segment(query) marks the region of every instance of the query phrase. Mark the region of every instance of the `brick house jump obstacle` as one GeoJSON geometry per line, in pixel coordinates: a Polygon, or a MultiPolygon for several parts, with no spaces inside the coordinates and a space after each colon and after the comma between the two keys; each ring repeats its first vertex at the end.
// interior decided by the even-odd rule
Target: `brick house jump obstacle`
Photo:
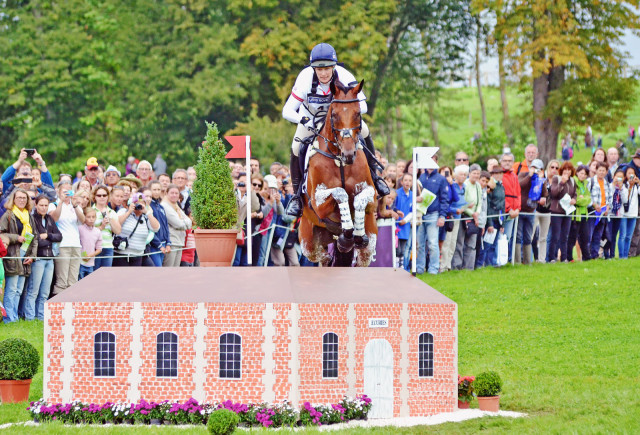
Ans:
{"type": "Polygon", "coordinates": [[[275,402],[287,399],[296,407],[306,400],[315,403],[336,403],[345,395],[367,394],[373,401],[369,417],[422,416],[454,411],[457,403],[457,304],[404,271],[380,268],[223,268],[102,268],[45,304],[44,398],[50,402],[90,402],[156,400],[186,400],[191,397],[201,401],[275,402]]]}

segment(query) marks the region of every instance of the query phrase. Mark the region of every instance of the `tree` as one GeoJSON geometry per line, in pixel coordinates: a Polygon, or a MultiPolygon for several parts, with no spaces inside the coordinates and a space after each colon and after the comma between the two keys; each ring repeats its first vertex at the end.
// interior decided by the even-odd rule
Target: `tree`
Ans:
{"type": "Polygon", "coordinates": [[[637,81],[630,77],[624,78],[625,54],[615,47],[621,46],[621,36],[625,29],[640,29],[639,0],[624,2],[595,2],[588,0],[520,0],[516,1],[496,0],[474,0],[474,6],[477,10],[488,8],[505,20],[498,20],[494,32],[505,39],[505,51],[514,61],[520,72],[530,70],[533,89],[534,128],[541,157],[548,160],[556,157],[558,136],[563,126],[576,126],[588,118],[584,114],[588,112],[593,127],[612,129],[624,122],[624,116],[618,115],[633,102],[637,81]],[[608,92],[609,96],[616,99],[605,100],[597,97],[588,104],[593,108],[573,107],[575,111],[567,110],[567,101],[561,97],[576,96],[568,93],[587,88],[601,89],[617,81],[618,92],[608,92]]]}

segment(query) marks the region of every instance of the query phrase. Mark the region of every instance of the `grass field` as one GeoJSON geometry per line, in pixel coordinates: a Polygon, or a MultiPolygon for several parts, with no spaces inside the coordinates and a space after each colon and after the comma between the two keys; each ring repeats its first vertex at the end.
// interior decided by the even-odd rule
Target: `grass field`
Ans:
{"type": "MultiPolygon", "coordinates": [[[[500,404],[503,409],[525,412],[530,417],[517,419],[490,417],[458,423],[400,429],[390,428],[340,431],[347,434],[424,433],[503,433],[632,433],[640,431],[640,365],[638,361],[640,346],[640,294],[637,281],[640,259],[600,261],[582,263],[523,266],[456,272],[421,278],[459,304],[459,373],[476,374],[486,369],[498,370],[505,382],[500,404]]],[[[39,349],[43,347],[42,322],[20,323],[0,326],[0,338],[25,337],[39,349]]],[[[7,431],[19,433],[106,433],[104,428],[66,428],[56,425],[37,427],[12,427],[7,431]]],[[[24,404],[0,405],[0,423],[27,421],[29,417],[24,404]]],[[[40,398],[42,390],[42,372],[33,380],[31,400],[40,398]]],[[[132,433],[142,428],[109,428],[108,433],[132,433]]],[[[164,433],[185,433],[180,429],[164,427],[155,429],[164,433]]],[[[192,428],[189,433],[206,433],[205,428],[192,428]]],[[[311,429],[303,433],[317,433],[311,429]]]]}

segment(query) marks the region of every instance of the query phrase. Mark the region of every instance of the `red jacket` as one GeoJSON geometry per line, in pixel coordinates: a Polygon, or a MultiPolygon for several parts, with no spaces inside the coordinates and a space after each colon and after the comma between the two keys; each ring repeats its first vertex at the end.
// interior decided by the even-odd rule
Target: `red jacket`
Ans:
{"type": "Polygon", "coordinates": [[[510,170],[510,171],[504,173],[502,182],[504,187],[505,193],[505,212],[509,212],[511,210],[521,210],[521,190],[518,178],[514,172],[510,170]]]}

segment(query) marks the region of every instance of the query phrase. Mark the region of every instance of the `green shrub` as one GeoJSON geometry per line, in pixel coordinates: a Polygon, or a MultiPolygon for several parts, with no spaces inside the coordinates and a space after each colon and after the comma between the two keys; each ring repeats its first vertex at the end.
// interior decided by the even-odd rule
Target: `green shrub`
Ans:
{"type": "Polygon", "coordinates": [[[210,433],[214,435],[228,435],[233,433],[240,421],[240,417],[233,411],[225,409],[219,409],[211,413],[207,424],[207,428],[210,433]]]}
{"type": "Polygon", "coordinates": [[[10,338],[0,342],[0,380],[21,380],[32,379],[37,372],[39,367],[39,355],[34,346],[24,339],[16,338],[10,338]]]}
{"type": "Polygon", "coordinates": [[[473,383],[474,388],[475,392],[478,397],[487,397],[494,396],[498,395],[501,391],[502,387],[502,381],[499,375],[495,372],[491,371],[487,371],[479,374],[473,383]]]}
{"type": "Polygon", "coordinates": [[[216,229],[227,230],[235,228],[238,217],[238,213],[234,188],[228,161],[225,159],[226,151],[224,145],[220,138],[216,123],[207,123],[207,133],[203,144],[199,151],[198,161],[195,167],[197,178],[193,184],[193,191],[191,197],[191,204],[194,220],[197,226],[203,229],[216,229]]]}

